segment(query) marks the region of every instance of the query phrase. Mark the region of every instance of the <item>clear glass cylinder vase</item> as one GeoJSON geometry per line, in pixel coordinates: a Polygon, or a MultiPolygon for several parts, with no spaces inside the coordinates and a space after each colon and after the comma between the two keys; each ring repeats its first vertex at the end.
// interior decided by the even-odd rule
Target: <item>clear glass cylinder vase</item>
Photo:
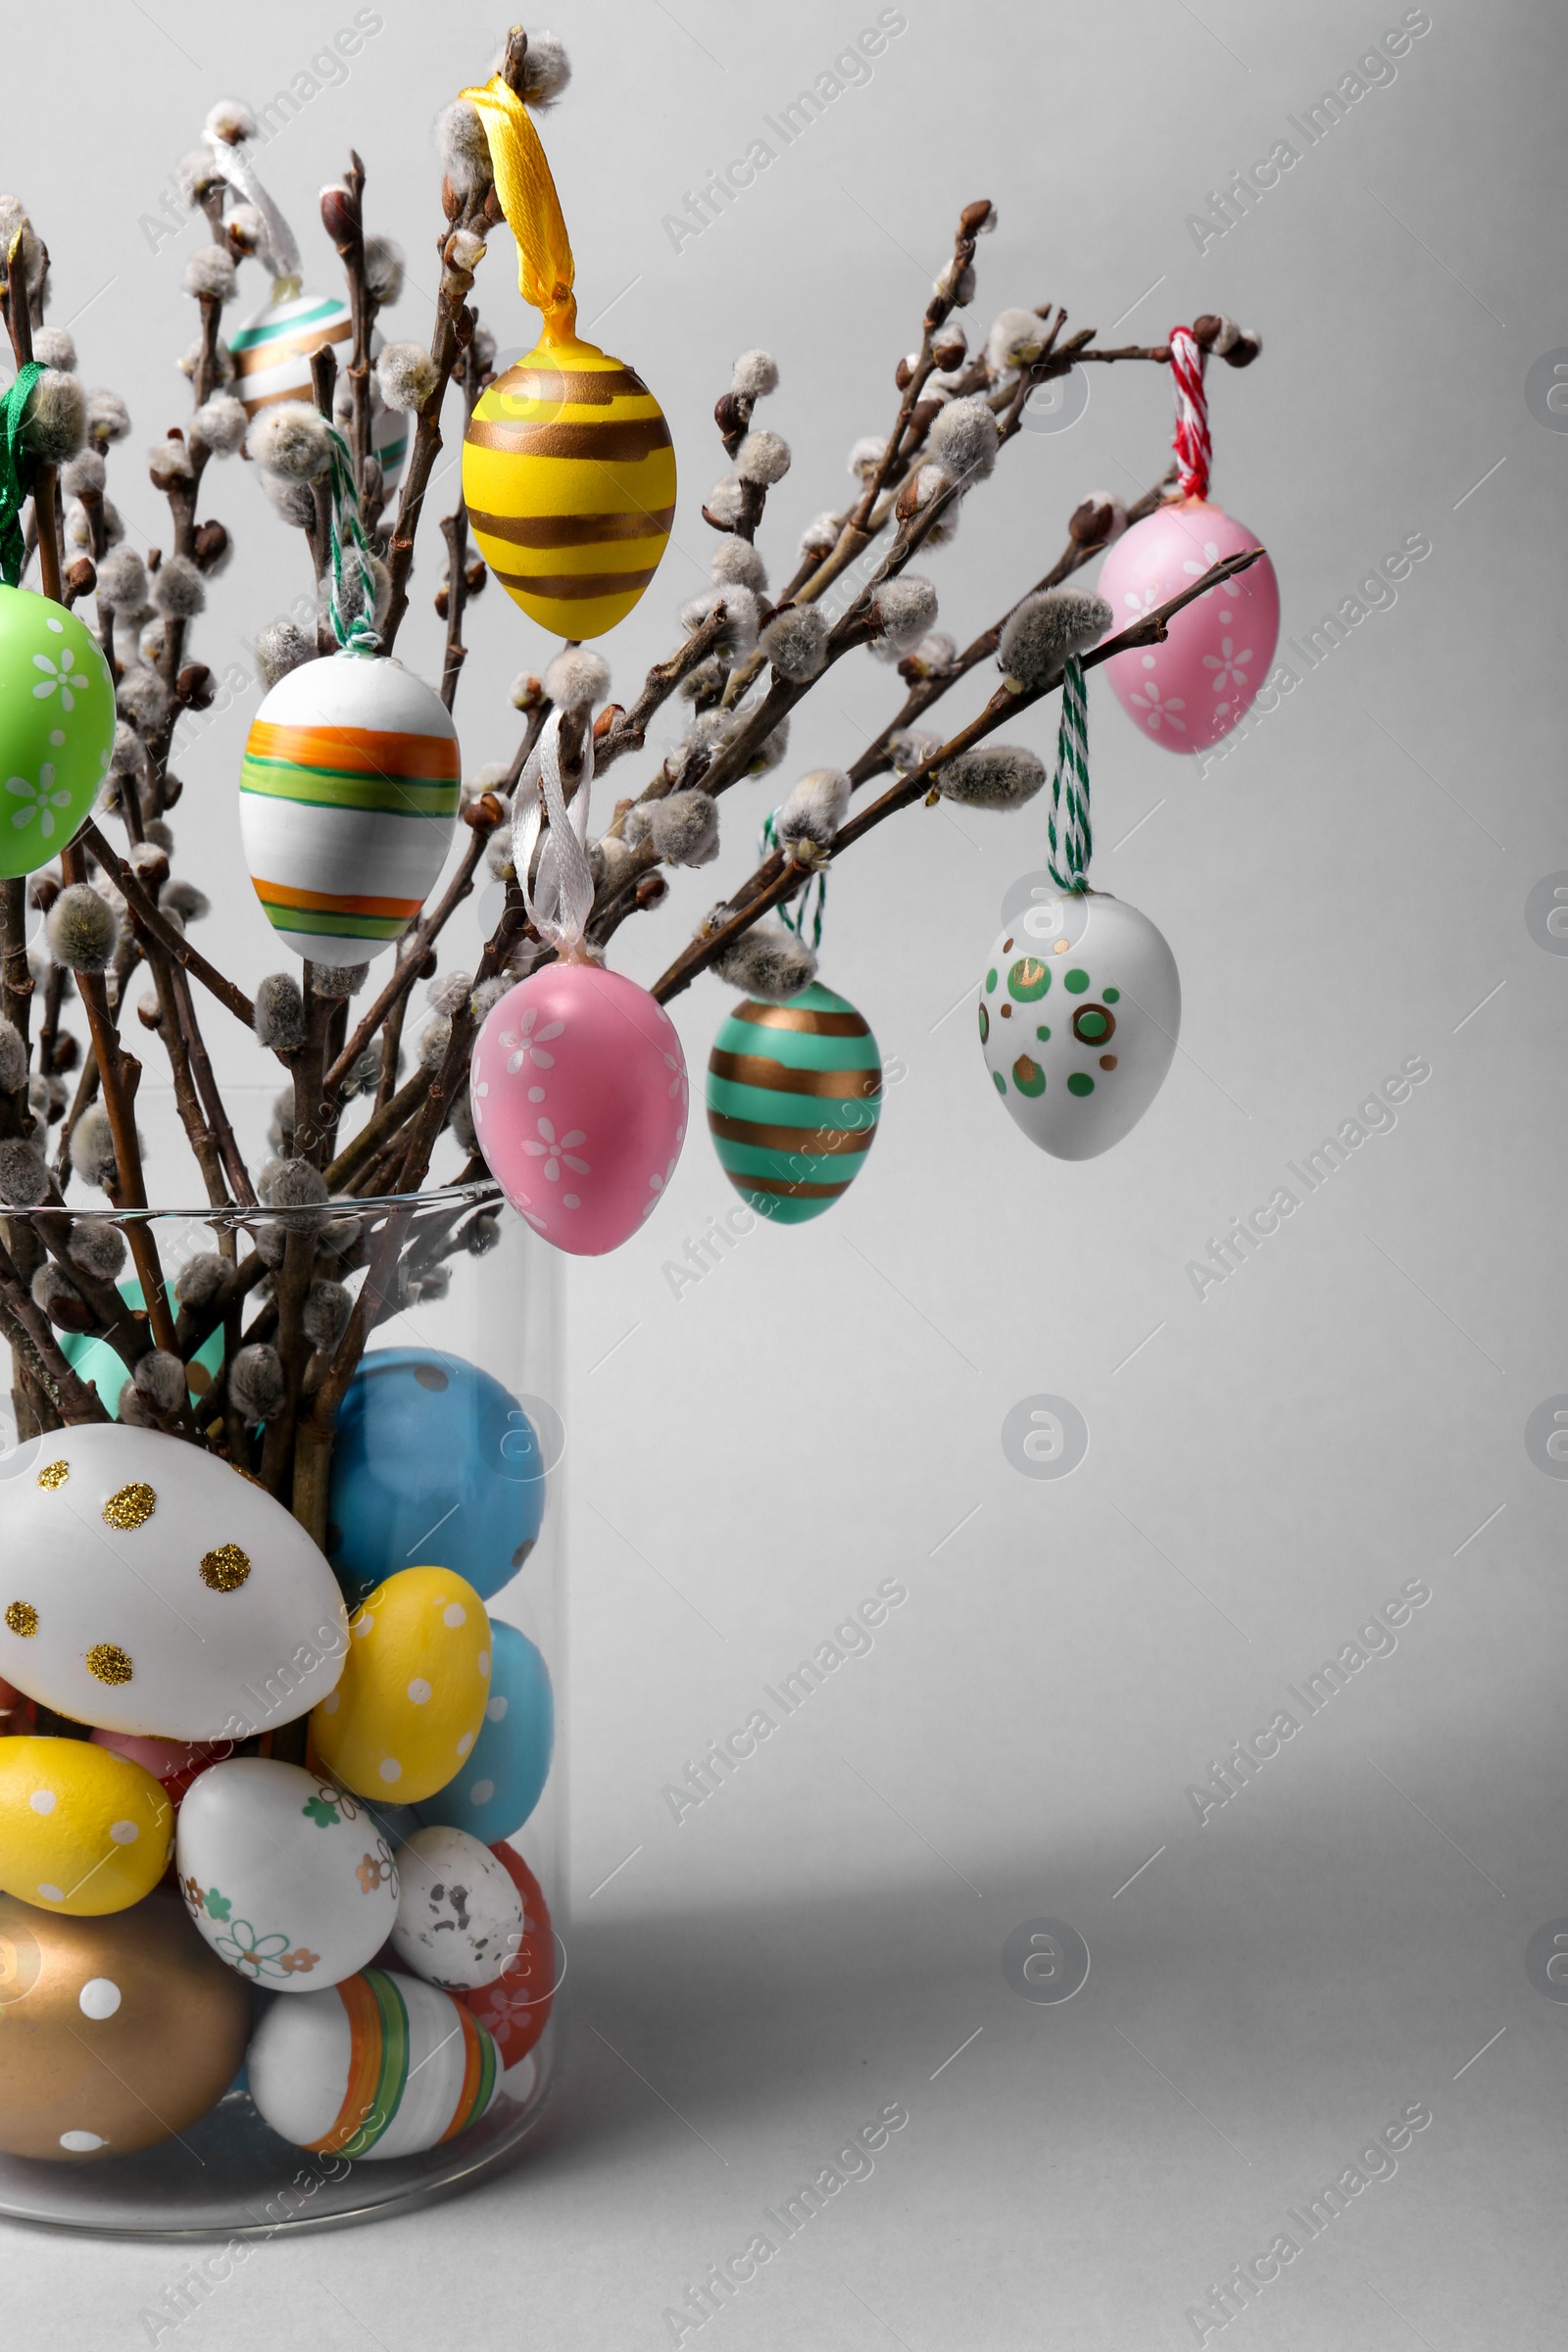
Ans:
{"type": "MultiPolygon", "coordinates": [[[[187,1395],[175,1412],[149,1416],[125,1389],[126,1363],[101,1337],[55,1328],[52,1342],[121,1430],[92,1440],[40,1396],[34,1356],[0,1407],[0,1675],[1,1735],[93,1740],[139,1758],[150,1748],[60,1704],[56,1683],[100,1637],[61,1553],[55,1590],[42,1505],[74,1495],[78,1527],[95,1494],[70,1459],[106,1446],[133,1472],[158,1438],[160,1476],[180,1479],[172,1438],[203,1442],[287,1504],[324,1551],[343,1594],[342,1668],[258,1654],[244,1682],[245,1708],[205,1761],[259,1755],[291,1763],[321,1785],[318,1818],[352,1820],[368,1889],[386,1881],[387,1857],[419,1829],[461,1828],[492,1849],[521,1891],[523,1920],[489,1985],[455,1992],[437,1966],[424,1972],[481,2030],[410,1988],[407,1962],[387,1943],[340,1984],[278,1972],[328,1970],[319,1953],[234,1913],[229,1896],[187,1880],[172,1857],[161,1883],[130,1906],[82,1916],[47,1907],[26,1878],[28,1823],[9,1858],[0,1806],[0,2216],[77,2230],[144,2236],[239,2237],[369,2219],[475,2182],[509,2160],[539,2117],[550,2091],[563,1963],[564,1744],[552,1698],[563,1683],[560,1293],[556,1255],[481,1185],[307,1212],[6,1211],[0,1236],[14,1270],[65,1259],[70,1234],[86,1224],[143,1227],[117,1286],[131,1324],[144,1323],[150,1240],[186,1361],[187,1395]],[[415,1808],[327,1767],[291,1674],[341,1675],[387,1580],[413,1567],[440,1569],[480,1592],[489,1626],[480,1661],[490,1694],[458,1777],[415,1808]],[[282,1477],[252,1393],[230,1379],[224,1348],[276,1329],[301,1228],[358,1309],[348,1336],[318,1326],[302,1374],[307,1401],[363,1335],[364,1350],[314,1461],[300,1437],[282,1477]],[[281,2006],[289,2042],[331,2079],[303,2083],[301,2116],[284,2136],[263,2118],[249,2081],[263,2028],[281,2006]],[[174,1294],[180,1270],[216,1258],[254,1281],[212,1335],[174,1294]],[[240,1978],[243,2064],[204,2104],[199,2042],[207,1991],[232,2029],[240,1978]],[[313,2039],[294,2024],[302,1984],[327,2023],[313,2039]],[[350,2082],[326,2132],[315,2129],[335,2099],[345,2057],[350,2082]]],[[[200,1757],[162,1783],[176,1808],[201,1779],[200,1757]]],[[[200,1611],[126,1587],[128,1612],[200,1611]]],[[[442,1665],[407,1685],[440,1709],[442,1665]]],[[[163,1551],[166,1565],[184,1535],[166,1502],[163,1551]]]]}

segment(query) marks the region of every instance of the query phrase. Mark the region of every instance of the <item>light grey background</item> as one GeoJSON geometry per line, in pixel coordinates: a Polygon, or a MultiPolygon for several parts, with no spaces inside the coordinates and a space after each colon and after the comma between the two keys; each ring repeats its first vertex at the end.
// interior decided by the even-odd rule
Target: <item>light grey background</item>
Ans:
{"type": "MultiPolygon", "coordinates": [[[[661,219],[838,55],[875,8],[617,5],[558,10],[578,78],[545,130],[576,249],[584,321],[659,390],[682,463],[682,519],[656,588],[608,649],[624,699],[708,563],[697,501],[723,466],[707,415],[737,350],[765,342],[784,379],[765,416],[796,451],[760,537],[777,582],[808,517],[844,500],[850,441],[881,428],[960,204],[996,200],[972,321],[1052,297],[1118,342],[1221,308],[1264,332],[1258,368],[1211,371],[1216,495],[1267,540],[1297,636],[1414,532],[1432,555],[1206,779],[1092,698],[1098,881],[1145,908],[1172,941],[1185,984],[1183,1050],[1152,1112],[1111,1156],[1073,1167],[1035,1154],[991,1101],[968,1004],[1008,882],[1043,859],[1043,819],[910,811],[835,875],[823,967],[902,1065],[866,1173],[820,1223],[756,1233],[678,1298],[664,1267],[732,1199],[699,1125],[661,1215],[614,1257],[569,1268],[574,1991],[567,2082],[529,2161],[500,2185],[411,2222],[262,2251],[166,2344],[630,2347],[672,2340],[662,2314],[888,2101],[910,2123],[710,2327],[733,2345],[1125,2351],[1195,2342],[1187,2313],[1409,2104],[1433,2123],[1233,2327],[1265,2352],[1544,2347],[1560,2338],[1565,2011],[1526,1981],[1526,1940],[1568,1908],[1559,1797],[1563,1490],[1526,1456],[1526,1417],[1568,1385],[1560,1283],[1562,961],[1526,931],[1531,888],[1563,867],[1559,532],[1567,443],[1526,409],[1531,364],[1566,343],[1556,228],[1566,24],[1558,11],[1433,4],[1431,30],[1253,212],[1200,254],[1186,220],[1403,14],[1363,0],[1295,10],[1143,0],[1097,12],[908,0],[906,32],[719,221],[676,254],[661,219]],[[909,1600],[721,1793],[676,1824],[660,1791],[888,1576],[909,1600]],[[1432,1077],[1239,1275],[1199,1300],[1183,1267],[1408,1055],[1432,1077]],[[1413,1577],[1433,1598],[1240,1798],[1200,1825],[1186,1788],[1413,1577]],[[1088,1421],[1088,1458],[1065,1483],[1020,1478],[1002,1453],[1004,1416],[1035,1393],[1066,1396],[1088,1421]],[[1093,1967],[1068,2005],[1020,1999],[1002,1971],[1007,1935],[1044,1916],[1077,1930],[1093,1967]]],[[[89,378],[123,390],[138,429],[111,483],[138,544],[161,533],[137,453],[182,414],[183,234],[152,244],[144,225],[214,96],[285,87],[353,11],[284,0],[244,14],[163,1],[31,20],[0,99],[8,181],[31,204],[89,378]]],[[[427,127],[440,100],[484,71],[505,21],[475,5],[389,5],[341,86],[321,89],[258,161],[326,284],[315,193],[357,142],[368,168],[368,220],[408,244],[411,283],[393,331],[426,332],[438,209],[427,127]]],[[[1067,433],[1023,435],[930,568],[961,643],[1047,567],[1080,495],[1155,479],[1171,420],[1159,372],[1116,368],[1067,433]]],[[[170,2252],[12,2237],[6,2293],[15,2340],[147,2341],[139,2315],[180,2272],[170,2252]]],[[[211,883],[245,978],[276,962],[240,864],[232,796],[253,689],[181,759],[180,865],[211,883]]],[[[218,669],[307,582],[301,557],[237,463],[208,478],[239,548],[194,649],[218,669]]],[[[466,770],[513,748],[505,681],[549,648],[494,588],[473,611],[459,714],[466,770]]],[[[623,968],[649,979],[750,853],[768,788],[729,796],[723,862],[616,943],[623,968]]],[[[850,759],[894,706],[888,673],[857,657],[798,722],[789,770],[850,759]]],[[[501,232],[478,288],[504,348],[533,340],[501,232]]],[[[727,998],[707,980],[675,1011],[696,1073],[727,998]]],[[[434,666],[430,525],[405,658],[434,666]]]]}

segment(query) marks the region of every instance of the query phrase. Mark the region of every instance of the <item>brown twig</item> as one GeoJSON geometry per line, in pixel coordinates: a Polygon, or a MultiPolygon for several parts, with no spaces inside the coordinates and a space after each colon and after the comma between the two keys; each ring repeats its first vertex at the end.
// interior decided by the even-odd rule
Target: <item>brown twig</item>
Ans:
{"type": "Polygon", "coordinates": [[[255,1007],[251,1000],[167,921],[142,884],[135,868],[114,849],[91,819],[76,837],[113,878],[125,899],[135,926],[152,939],[158,940],[174,962],[196,979],[246,1026],[254,1029],[255,1007]]]}
{"type": "MultiPolygon", "coordinates": [[[[939,769],[1060,685],[1060,672],[1028,691],[1000,687],[982,711],[955,736],[843,825],[834,838],[835,858],[903,808],[925,798],[939,769]]],[[[654,985],[651,993],[662,1004],[684,991],[696,977],[767,911],[806,882],[807,871],[775,855],[763,863],[738,895],[742,905],[721,927],[690,944],[654,985]]],[[[1126,650],[1163,640],[1169,619],[1187,605],[1250,565],[1263,551],[1254,547],[1220,561],[1183,591],[1082,657],[1086,670],[1126,650]]]]}

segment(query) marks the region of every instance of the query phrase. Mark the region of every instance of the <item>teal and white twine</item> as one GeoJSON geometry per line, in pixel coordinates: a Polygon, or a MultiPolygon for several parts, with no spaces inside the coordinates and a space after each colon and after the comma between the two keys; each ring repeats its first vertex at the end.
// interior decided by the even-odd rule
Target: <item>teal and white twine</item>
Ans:
{"type": "Polygon", "coordinates": [[[1092,854],[1086,685],[1082,661],[1075,656],[1068,661],[1063,675],[1056,760],[1052,781],[1052,800],[1048,822],[1050,872],[1058,889],[1078,896],[1088,891],[1088,869],[1092,854]]]}
{"type": "Polygon", "coordinates": [[[352,653],[371,656],[379,652],[380,638],[375,625],[376,583],[369,548],[363,528],[354,463],[347,441],[339,428],[327,421],[326,427],[331,449],[328,482],[330,498],[329,557],[331,581],[327,612],[337,646],[352,653]],[[343,610],[345,565],[359,589],[358,610],[346,620],[343,610]]]}
{"type": "MultiPolygon", "coordinates": [[[[804,939],[808,912],[811,908],[814,889],[814,909],[811,914],[812,925],[811,944],[813,950],[820,948],[827,889],[827,870],[824,862],[811,869],[806,886],[793,906],[787,902],[779,906],[778,912],[785,926],[804,939]]],[[[777,852],[781,847],[776,828],[777,808],[764,817],[760,836],[760,853],[764,856],[777,852]]]]}

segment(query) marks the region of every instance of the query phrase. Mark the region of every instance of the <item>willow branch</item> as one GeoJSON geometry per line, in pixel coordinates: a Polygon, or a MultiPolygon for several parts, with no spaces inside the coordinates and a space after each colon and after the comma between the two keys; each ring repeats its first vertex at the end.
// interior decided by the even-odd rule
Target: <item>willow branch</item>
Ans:
{"type": "MultiPolygon", "coordinates": [[[[1060,686],[1060,671],[1026,691],[1001,687],[979,714],[949,741],[843,825],[834,838],[834,858],[897,811],[927,796],[938,770],[1013,717],[1060,686]]],[[[690,944],[654,985],[651,993],[662,1004],[684,991],[724,950],[808,879],[807,870],[775,855],[763,863],[744,888],[742,906],[718,930],[690,944]]],[[[1255,547],[1221,560],[1184,590],[1081,658],[1085,671],[1125,651],[1164,640],[1170,618],[1187,605],[1251,565],[1264,551],[1255,547]]]]}
{"type": "Polygon", "coordinates": [[[115,850],[93,821],[89,820],[75,837],[113,877],[125,900],[136,927],[162,946],[174,962],[196,979],[248,1028],[254,1029],[255,1007],[252,1001],[200,954],[161,913],[131,863],[115,850]]]}

